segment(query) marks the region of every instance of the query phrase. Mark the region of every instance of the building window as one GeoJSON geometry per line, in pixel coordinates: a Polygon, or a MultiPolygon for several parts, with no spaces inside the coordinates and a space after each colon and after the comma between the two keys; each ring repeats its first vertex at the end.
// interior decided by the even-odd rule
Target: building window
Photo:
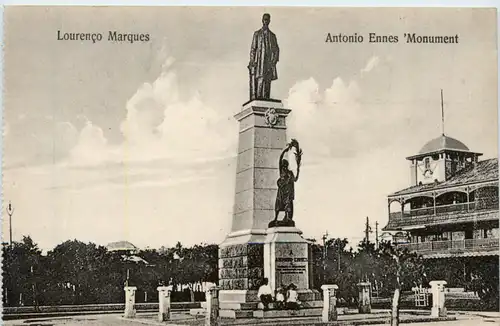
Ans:
{"type": "Polygon", "coordinates": [[[486,237],[489,238],[499,238],[499,228],[494,228],[486,230],[486,237]]]}
{"type": "Polygon", "coordinates": [[[484,230],[482,229],[475,229],[473,232],[473,239],[480,239],[484,238],[484,230]]]}
{"type": "Polygon", "coordinates": [[[465,232],[463,231],[454,231],[456,232],[452,232],[452,240],[464,240],[465,238],[465,232]]]}
{"type": "Polygon", "coordinates": [[[430,169],[430,158],[428,157],[424,159],[424,169],[426,170],[430,169]]]}

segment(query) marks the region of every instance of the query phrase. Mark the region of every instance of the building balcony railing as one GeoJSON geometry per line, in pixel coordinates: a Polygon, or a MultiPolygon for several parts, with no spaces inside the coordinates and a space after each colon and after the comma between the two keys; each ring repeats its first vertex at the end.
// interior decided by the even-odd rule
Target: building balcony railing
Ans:
{"type": "Polygon", "coordinates": [[[460,220],[465,222],[477,220],[482,218],[487,219],[491,219],[498,218],[498,210],[499,206],[498,199],[489,201],[477,203],[475,202],[462,203],[447,205],[441,205],[434,207],[428,207],[410,210],[402,212],[391,212],[389,215],[389,223],[386,229],[390,229],[392,227],[399,227],[417,225],[439,224],[448,222],[453,220],[456,221],[460,220]],[[488,212],[492,212],[494,214],[488,214],[488,212]]]}
{"type": "Polygon", "coordinates": [[[416,252],[425,256],[427,254],[449,253],[472,252],[499,251],[499,238],[485,238],[483,239],[471,239],[459,240],[437,241],[433,241],[418,243],[411,243],[398,245],[411,251],[416,252]]]}

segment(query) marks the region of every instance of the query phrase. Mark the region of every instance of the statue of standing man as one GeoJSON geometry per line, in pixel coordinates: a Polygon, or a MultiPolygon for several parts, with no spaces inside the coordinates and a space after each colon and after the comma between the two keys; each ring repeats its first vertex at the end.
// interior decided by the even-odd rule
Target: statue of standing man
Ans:
{"type": "Polygon", "coordinates": [[[248,67],[250,76],[250,100],[261,99],[270,99],[271,81],[278,79],[276,65],[279,59],[279,49],[276,36],[269,28],[270,20],[270,15],[266,12],[262,18],[263,27],[254,33],[250,53],[250,59],[248,67]]]}

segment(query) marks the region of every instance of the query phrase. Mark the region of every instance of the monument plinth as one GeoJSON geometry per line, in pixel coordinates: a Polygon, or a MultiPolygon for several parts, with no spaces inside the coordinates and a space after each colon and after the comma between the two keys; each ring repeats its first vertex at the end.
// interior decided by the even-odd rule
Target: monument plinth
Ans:
{"type": "Polygon", "coordinates": [[[295,183],[299,178],[302,153],[298,141],[293,139],[287,144],[286,119],[291,110],[285,108],[281,101],[270,98],[271,82],[277,79],[276,63],[279,59],[279,49],[276,37],[269,29],[270,15],[265,13],[262,18],[263,27],[254,33],[250,50],[249,71],[250,101],[244,104],[241,110],[235,117],[239,123],[239,135],[234,203],[231,230],[224,241],[219,247],[219,284],[220,316],[234,318],[253,317],[260,300],[257,296],[258,290],[266,277],[273,292],[280,286],[296,286],[300,302],[317,300],[321,297],[318,291],[312,291],[311,276],[312,268],[309,242],[301,236],[301,231],[296,228],[293,219],[295,192],[295,183]],[[285,156],[294,150],[297,167],[296,175],[289,168],[289,163],[285,156]],[[284,218],[279,219],[280,212],[284,212],[284,218]]]}
{"type": "Polygon", "coordinates": [[[280,176],[279,163],[284,153],[283,148],[287,146],[286,119],[291,110],[285,108],[279,100],[253,100],[243,105],[242,110],[234,116],[239,122],[239,139],[234,204],[231,230],[224,241],[219,247],[219,278],[221,310],[221,317],[248,317],[259,301],[257,291],[264,277],[268,278],[273,291],[282,285],[288,286],[293,283],[297,288],[300,301],[318,300],[320,296],[319,292],[311,290],[312,273],[309,242],[302,237],[302,232],[294,226],[293,220],[285,221],[281,219],[277,220],[276,227],[269,227],[276,218],[276,200],[278,193],[277,180],[280,176]]]}
{"type": "Polygon", "coordinates": [[[285,109],[281,101],[261,100],[255,100],[244,104],[241,111],[235,117],[239,122],[239,139],[234,204],[231,231],[219,248],[219,277],[221,290],[220,297],[223,302],[228,294],[231,300],[247,302],[247,291],[253,289],[255,293],[248,293],[253,302],[257,300],[256,293],[264,275],[264,244],[267,235],[266,230],[269,223],[274,217],[274,202],[277,191],[276,179],[279,174],[277,163],[283,147],[286,145],[286,116],[290,113],[290,109],[285,109]],[[225,290],[233,290],[229,295],[225,290]],[[240,291],[239,295],[235,290],[240,291]]]}
{"type": "Polygon", "coordinates": [[[269,283],[272,289],[276,289],[282,286],[287,286],[294,283],[298,291],[309,289],[311,284],[309,282],[310,277],[309,272],[310,268],[309,263],[309,242],[301,236],[302,232],[298,229],[294,227],[274,227],[268,229],[264,249],[264,275],[269,279],[269,283]]]}

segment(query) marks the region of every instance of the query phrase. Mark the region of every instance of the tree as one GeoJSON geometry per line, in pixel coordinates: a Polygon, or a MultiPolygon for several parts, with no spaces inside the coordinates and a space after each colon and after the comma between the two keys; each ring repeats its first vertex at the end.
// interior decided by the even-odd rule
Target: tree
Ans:
{"type": "Polygon", "coordinates": [[[311,260],[310,264],[313,271],[312,275],[313,279],[312,281],[314,286],[317,290],[320,290],[322,284],[325,284],[324,278],[323,265],[323,246],[317,243],[315,239],[306,239],[311,242],[310,244],[311,260]]]}
{"type": "Polygon", "coordinates": [[[498,311],[499,307],[499,262],[497,257],[487,256],[475,257],[471,261],[472,269],[471,274],[472,278],[471,283],[471,287],[480,297],[483,303],[483,309],[498,311]]]}
{"type": "Polygon", "coordinates": [[[13,242],[11,246],[4,244],[2,249],[3,263],[2,276],[3,274],[3,286],[7,294],[4,299],[4,304],[11,306],[19,304],[20,298],[24,298],[21,303],[36,304],[37,296],[37,281],[41,260],[41,251],[36,243],[28,236],[24,236],[21,242],[13,242]]]}
{"type": "Polygon", "coordinates": [[[65,302],[69,301],[74,304],[79,304],[96,303],[99,301],[108,301],[117,298],[121,298],[124,279],[122,269],[123,264],[119,256],[113,254],[108,252],[105,247],[96,245],[92,243],[86,244],[76,240],[71,241],[67,241],[57,246],[47,254],[50,261],[51,286],[60,291],[59,299],[65,302]]]}
{"type": "Polygon", "coordinates": [[[205,244],[201,245],[196,245],[191,248],[183,248],[182,255],[180,258],[179,271],[180,271],[179,280],[182,284],[187,284],[190,290],[190,300],[194,303],[194,296],[195,286],[199,284],[200,286],[204,282],[217,282],[218,278],[218,249],[217,245],[208,245],[205,244]]]}
{"type": "Polygon", "coordinates": [[[381,256],[381,262],[384,262],[380,267],[384,268],[388,277],[387,284],[392,291],[393,289],[393,296],[391,310],[391,326],[399,326],[399,309],[401,298],[402,285],[408,286],[412,284],[422,284],[424,274],[425,276],[423,261],[421,257],[414,253],[410,253],[407,248],[395,245],[390,242],[383,242],[379,244],[379,249],[381,256]]]}
{"type": "Polygon", "coordinates": [[[356,290],[357,278],[356,273],[354,273],[353,264],[354,254],[352,250],[353,249],[347,250],[348,243],[347,239],[335,238],[337,239],[330,239],[326,241],[326,284],[336,284],[339,286],[338,297],[340,299],[348,304],[354,303],[357,298],[357,288],[356,290]]]}
{"type": "Polygon", "coordinates": [[[311,263],[314,288],[321,291],[321,285],[326,284],[336,284],[340,287],[337,294],[340,299],[347,303],[352,303],[357,296],[355,276],[353,266],[353,253],[352,248],[347,250],[348,243],[347,239],[333,238],[325,239],[325,247],[314,239],[306,239],[311,242],[310,246],[311,252],[311,263]]]}

